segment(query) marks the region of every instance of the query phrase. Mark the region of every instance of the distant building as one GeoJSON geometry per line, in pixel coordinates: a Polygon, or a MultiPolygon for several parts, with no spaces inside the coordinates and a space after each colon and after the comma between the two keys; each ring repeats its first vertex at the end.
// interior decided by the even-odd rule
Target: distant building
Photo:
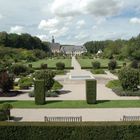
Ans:
{"type": "Polygon", "coordinates": [[[64,54],[76,55],[80,55],[88,51],[86,49],[85,47],[85,46],[80,45],[82,46],[78,45],[80,46],[70,45],[62,45],[61,48],[61,52],[64,54]]]}
{"type": "Polygon", "coordinates": [[[52,43],[51,41],[50,46],[52,53],[60,53],[61,45],[59,43],[55,43],[55,40],[53,35],[52,38],[52,43]]]}
{"type": "Polygon", "coordinates": [[[52,37],[52,43],[51,41],[50,46],[52,53],[63,53],[65,55],[69,55],[67,54],[74,55],[80,55],[88,51],[86,50],[85,46],[79,45],[60,45],[59,43],[55,43],[55,40],[53,35],[52,37]]]}
{"type": "Polygon", "coordinates": [[[98,51],[96,54],[97,57],[100,57],[102,55],[103,51],[101,49],[99,50],[98,51]]]}

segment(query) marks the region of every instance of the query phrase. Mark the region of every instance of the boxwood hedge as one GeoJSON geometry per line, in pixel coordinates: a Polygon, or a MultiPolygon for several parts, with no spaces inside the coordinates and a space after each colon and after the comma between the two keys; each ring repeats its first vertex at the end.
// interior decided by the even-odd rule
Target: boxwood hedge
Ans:
{"type": "Polygon", "coordinates": [[[72,123],[43,123],[45,122],[39,123],[34,123],[32,122],[28,123],[22,122],[24,123],[15,123],[1,122],[0,125],[0,140],[139,140],[140,138],[140,122],[92,122],[72,123]]]}

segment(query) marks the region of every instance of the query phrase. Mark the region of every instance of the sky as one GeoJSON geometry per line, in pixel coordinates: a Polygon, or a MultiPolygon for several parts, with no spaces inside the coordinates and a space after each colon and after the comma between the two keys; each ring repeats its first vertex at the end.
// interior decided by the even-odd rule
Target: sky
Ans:
{"type": "Polygon", "coordinates": [[[109,39],[113,40],[118,39],[128,39],[133,36],[137,36],[140,32],[140,0],[0,0],[0,31],[6,31],[9,33],[15,33],[19,34],[24,33],[28,33],[39,38],[44,41],[51,41],[53,35],[58,43],[65,44],[75,44],[79,45],[83,44],[88,41],[95,40],[105,40],[109,39]]]}

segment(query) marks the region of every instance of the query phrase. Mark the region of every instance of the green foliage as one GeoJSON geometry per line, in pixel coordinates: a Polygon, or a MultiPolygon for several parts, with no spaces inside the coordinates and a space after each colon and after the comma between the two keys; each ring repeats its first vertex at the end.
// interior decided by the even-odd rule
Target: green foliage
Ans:
{"type": "MultiPolygon", "coordinates": [[[[25,33],[20,35],[11,33],[9,34],[5,32],[0,32],[0,45],[2,45],[6,47],[17,48],[23,48],[29,50],[38,49],[43,50],[47,52],[49,52],[50,51],[49,46],[49,44],[45,42],[42,42],[39,38],[31,36],[30,34],[25,33]]],[[[42,54],[38,57],[42,57],[40,58],[44,57],[44,55],[41,51],[37,53],[36,51],[34,52],[35,56],[38,56],[38,54],[42,54]]]]}
{"type": "Polygon", "coordinates": [[[96,96],[97,92],[96,94],[97,90],[97,81],[95,80],[86,80],[86,99],[88,104],[95,104],[96,102],[96,96]]]}
{"type": "Polygon", "coordinates": [[[118,80],[113,80],[109,81],[106,85],[106,87],[113,89],[117,87],[121,87],[121,82],[118,80]]]}
{"type": "Polygon", "coordinates": [[[41,69],[47,69],[48,67],[48,65],[43,63],[41,65],[41,69]]]}
{"type": "Polygon", "coordinates": [[[5,138],[8,140],[26,140],[24,139],[33,140],[47,140],[45,139],[54,140],[58,140],[56,139],[65,140],[113,140],[139,140],[140,138],[139,133],[140,135],[140,123],[138,122],[93,122],[73,123],[41,123],[37,122],[33,123],[34,122],[25,123],[27,122],[19,123],[12,123],[2,122],[4,123],[0,123],[0,138],[1,140],[5,140],[5,138]]]}
{"type": "Polygon", "coordinates": [[[100,62],[96,61],[92,62],[92,65],[93,69],[99,69],[101,65],[100,62]]]}
{"type": "Polygon", "coordinates": [[[94,74],[106,74],[104,70],[102,69],[94,69],[96,70],[92,70],[90,71],[94,74]]]}
{"type": "Polygon", "coordinates": [[[112,59],[114,60],[110,60],[110,62],[108,64],[108,68],[109,70],[113,70],[116,69],[117,65],[117,64],[116,60],[112,59]]]}
{"type": "Polygon", "coordinates": [[[9,74],[8,73],[6,70],[4,70],[0,72],[0,88],[2,89],[2,93],[6,93],[7,92],[11,89],[13,88],[14,80],[13,81],[13,76],[9,74]]]}
{"type": "Polygon", "coordinates": [[[24,77],[20,78],[20,80],[18,82],[20,89],[27,89],[33,85],[33,78],[29,77],[24,77]]]}
{"type": "Polygon", "coordinates": [[[65,68],[65,64],[61,62],[57,62],[59,63],[56,63],[56,69],[59,70],[64,70],[65,68]]]}
{"type": "Polygon", "coordinates": [[[63,87],[64,86],[57,81],[55,81],[53,85],[52,90],[56,91],[62,89],[63,87]]]}
{"type": "Polygon", "coordinates": [[[41,105],[45,104],[45,84],[44,80],[35,80],[34,90],[35,94],[35,104],[37,105],[41,105]]]}
{"type": "Polygon", "coordinates": [[[37,71],[34,76],[35,76],[35,79],[40,80],[44,80],[45,82],[45,84],[46,90],[50,90],[52,87],[54,83],[54,79],[53,79],[55,75],[54,72],[47,70],[39,70],[41,71],[37,71]]]}
{"type": "Polygon", "coordinates": [[[7,120],[7,116],[5,112],[5,111],[0,109],[0,121],[3,121],[7,120]]]}
{"type": "Polygon", "coordinates": [[[139,80],[139,74],[138,70],[133,69],[133,68],[126,67],[122,69],[119,71],[119,79],[121,82],[122,88],[125,90],[132,90],[133,91],[138,90],[139,80]]]}
{"type": "Polygon", "coordinates": [[[140,63],[136,60],[133,60],[130,65],[131,68],[137,69],[139,64],[140,63]]]}
{"type": "Polygon", "coordinates": [[[140,96],[140,90],[134,91],[132,91],[128,90],[130,91],[126,90],[122,90],[124,89],[121,87],[115,87],[112,89],[114,93],[115,92],[118,96],[134,96],[132,97],[136,96],[140,96]]]}
{"type": "Polygon", "coordinates": [[[22,64],[15,64],[11,66],[11,70],[14,74],[18,76],[21,75],[26,75],[30,73],[29,70],[30,69],[26,66],[22,64]]]}

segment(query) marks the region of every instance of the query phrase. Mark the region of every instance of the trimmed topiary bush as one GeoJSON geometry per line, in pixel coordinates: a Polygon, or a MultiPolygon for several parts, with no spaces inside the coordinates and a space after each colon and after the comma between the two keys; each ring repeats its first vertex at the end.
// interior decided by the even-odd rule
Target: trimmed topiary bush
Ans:
{"type": "Polygon", "coordinates": [[[96,99],[97,85],[97,81],[93,79],[94,80],[86,80],[86,99],[88,104],[95,104],[96,103],[96,99]]]}
{"type": "Polygon", "coordinates": [[[10,89],[13,89],[14,81],[13,75],[11,75],[5,70],[4,70],[0,72],[0,88],[2,91],[0,92],[5,93],[6,93],[10,91],[10,89]]]}
{"type": "Polygon", "coordinates": [[[119,79],[121,82],[122,88],[125,90],[130,90],[134,91],[138,90],[139,80],[139,74],[138,70],[131,68],[127,67],[122,69],[119,71],[119,79]]]}
{"type": "Polygon", "coordinates": [[[65,64],[61,62],[57,62],[59,63],[56,63],[56,69],[59,70],[64,70],[65,68],[65,64]]]}
{"type": "Polygon", "coordinates": [[[44,80],[35,80],[34,90],[35,94],[35,104],[40,105],[46,104],[45,103],[45,84],[44,80]]]}
{"type": "Polygon", "coordinates": [[[100,62],[96,61],[92,62],[92,65],[93,69],[99,69],[101,65],[100,62]]]}
{"type": "Polygon", "coordinates": [[[116,60],[110,60],[110,62],[108,64],[108,68],[109,70],[113,70],[116,69],[117,65],[117,64],[116,60]]]}
{"type": "Polygon", "coordinates": [[[43,64],[42,62],[41,67],[41,69],[47,69],[48,67],[48,65],[47,64],[43,64]]]}

